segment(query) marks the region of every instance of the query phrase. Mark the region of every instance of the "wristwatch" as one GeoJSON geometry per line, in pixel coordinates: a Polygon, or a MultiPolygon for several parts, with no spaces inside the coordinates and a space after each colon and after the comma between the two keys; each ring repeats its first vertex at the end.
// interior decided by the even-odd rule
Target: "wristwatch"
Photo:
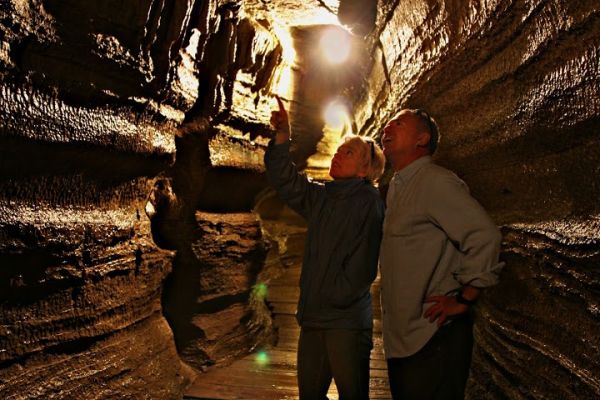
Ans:
{"type": "Polygon", "coordinates": [[[476,301],[477,300],[469,300],[465,298],[462,296],[462,292],[458,291],[455,297],[455,298],[458,303],[468,305],[466,306],[471,306],[475,305],[476,301]]]}

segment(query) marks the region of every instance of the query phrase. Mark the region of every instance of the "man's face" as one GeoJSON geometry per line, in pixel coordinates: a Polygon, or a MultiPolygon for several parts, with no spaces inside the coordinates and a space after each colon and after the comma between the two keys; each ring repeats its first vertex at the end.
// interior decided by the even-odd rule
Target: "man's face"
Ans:
{"type": "Polygon", "coordinates": [[[417,149],[417,145],[421,142],[423,138],[419,133],[417,127],[417,118],[409,112],[405,111],[401,111],[385,126],[381,140],[384,155],[389,159],[410,155],[417,149]]]}
{"type": "Polygon", "coordinates": [[[351,141],[343,144],[338,148],[332,160],[329,172],[330,176],[334,179],[346,179],[367,176],[367,169],[361,147],[360,143],[351,141]]]}

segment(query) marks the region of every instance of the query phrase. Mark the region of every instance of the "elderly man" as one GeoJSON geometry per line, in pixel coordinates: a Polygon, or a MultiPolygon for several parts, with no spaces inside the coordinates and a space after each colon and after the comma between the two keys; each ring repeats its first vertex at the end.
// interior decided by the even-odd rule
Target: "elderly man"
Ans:
{"type": "Polygon", "coordinates": [[[382,138],[383,151],[395,172],[389,186],[383,236],[380,253],[384,347],[387,361],[391,391],[394,399],[462,399],[470,367],[473,339],[469,309],[475,303],[481,289],[496,284],[502,264],[498,262],[501,237],[497,228],[485,211],[470,195],[465,183],[450,171],[434,164],[431,158],[439,143],[439,133],[435,121],[421,110],[406,109],[399,112],[386,126],[382,138]]]}

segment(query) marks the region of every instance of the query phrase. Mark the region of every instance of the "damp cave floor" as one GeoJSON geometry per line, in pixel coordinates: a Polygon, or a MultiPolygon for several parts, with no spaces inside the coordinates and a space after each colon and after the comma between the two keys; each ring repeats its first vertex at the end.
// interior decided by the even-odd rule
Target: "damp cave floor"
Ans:
{"type": "MultiPolygon", "coordinates": [[[[199,375],[184,395],[184,400],[276,400],[294,400],[299,398],[296,377],[296,355],[299,330],[294,315],[299,294],[298,284],[300,273],[300,265],[295,265],[286,269],[284,273],[269,284],[267,299],[273,310],[275,324],[278,330],[278,340],[275,346],[261,350],[261,353],[253,353],[226,366],[220,367],[216,366],[199,375]]],[[[391,399],[387,378],[386,362],[383,353],[379,300],[379,279],[372,285],[373,305],[375,315],[373,337],[374,348],[371,353],[370,390],[370,398],[374,400],[391,399]]],[[[338,396],[334,381],[332,382],[328,394],[329,400],[337,400],[338,396]]]]}

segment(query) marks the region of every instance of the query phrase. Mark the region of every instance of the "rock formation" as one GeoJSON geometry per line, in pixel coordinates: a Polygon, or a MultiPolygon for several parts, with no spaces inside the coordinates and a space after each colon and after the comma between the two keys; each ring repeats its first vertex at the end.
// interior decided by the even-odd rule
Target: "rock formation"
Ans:
{"type": "Polygon", "coordinates": [[[439,124],[443,137],[437,161],[457,172],[503,230],[505,270],[498,286],[487,291],[477,308],[476,346],[469,388],[469,398],[551,398],[590,399],[600,397],[600,335],[599,331],[600,195],[600,9],[594,0],[493,0],[489,1],[373,0],[274,1],[270,0],[103,1],[3,0],[0,4],[0,398],[179,398],[194,375],[213,365],[226,363],[276,338],[261,289],[291,257],[285,248],[288,235],[296,244],[298,232],[285,222],[291,218],[269,191],[261,159],[270,134],[268,122],[275,92],[288,103],[293,128],[294,159],[315,178],[326,179],[325,166],[341,134],[324,126],[321,111],[331,97],[343,98],[351,113],[346,129],[376,138],[387,121],[400,107],[426,108],[439,124]],[[348,63],[329,68],[320,64],[316,41],[323,31],[342,22],[350,31],[355,53],[348,63]]]}

